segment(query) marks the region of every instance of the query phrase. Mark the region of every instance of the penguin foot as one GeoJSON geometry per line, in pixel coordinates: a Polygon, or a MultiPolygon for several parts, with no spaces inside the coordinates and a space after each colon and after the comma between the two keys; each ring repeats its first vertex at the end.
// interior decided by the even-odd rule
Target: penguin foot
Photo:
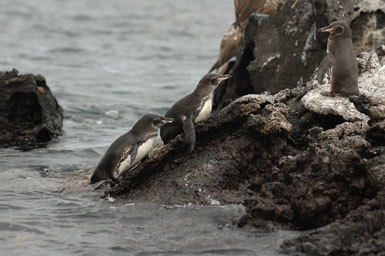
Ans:
{"type": "Polygon", "coordinates": [[[195,143],[191,143],[193,144],[189,144],[189,150],[190,154],[194,149],[195,147],[195,143]]]}

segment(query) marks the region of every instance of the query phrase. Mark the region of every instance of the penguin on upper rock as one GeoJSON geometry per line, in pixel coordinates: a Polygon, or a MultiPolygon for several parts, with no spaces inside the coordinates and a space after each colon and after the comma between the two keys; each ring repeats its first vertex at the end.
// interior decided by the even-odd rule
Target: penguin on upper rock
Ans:
{"type": "Polygon", "coordinates": [[[326,32],[330,33],[328,40],[328,53],[321,62],[317,74],[317,81],[321,84],[325,74],[331,67],[331,77],[330,81],[331,87],[330,96],[333,97],[337,94],[344,96],[355,95],[359,95],[358,82],[358,64],[353,50],[352,33],[348,24],[343,21],[339,20],[332,23],[328,26],[320,29],[319,32],[326,32]]]}

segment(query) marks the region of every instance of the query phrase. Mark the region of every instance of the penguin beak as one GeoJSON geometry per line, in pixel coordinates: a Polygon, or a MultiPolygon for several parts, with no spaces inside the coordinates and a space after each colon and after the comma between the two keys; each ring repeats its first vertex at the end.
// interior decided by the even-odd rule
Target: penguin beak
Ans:
{"type": "Polygon", "coordinates": [[[176,120],[173,118],[165,118],[162,120],[162,124],[166,124],[174,122],[176,120]]]}
{"type": "Polygon", "coordinates": [[[319,32],[331,32],[335,29],[334,28],[333,26],[329,26],[321,28],[320,27],[319,32]]]}
{"type": "Polygon", "coordinates": [[[225,74],[227,75],[221,75],[217,77],[217,78],[219,82],[220,83],[225,80],[229,79],[231,76],[230,74],[225,74]]]}

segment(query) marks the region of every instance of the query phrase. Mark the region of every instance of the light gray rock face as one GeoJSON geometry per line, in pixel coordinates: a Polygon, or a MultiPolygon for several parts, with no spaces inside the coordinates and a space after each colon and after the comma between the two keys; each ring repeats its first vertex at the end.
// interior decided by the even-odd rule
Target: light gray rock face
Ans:
{"type": "Polygon", "coordinates": [[[361,121],[365,123],[369,120],[369,117],[362,113],[357,110],[352,102],[350,102],[348,98],[339,96],[333,97],[325,96],[320,93],[330,92],[330,84],[325,84],[307,93],[301,100],[305,107],[312,112],[317,113],[323,115],[328,115],[328,114],[341,116],[344,120],[352,122],[357,121],[361,121]]]}
{"type": "Polygon", "coordinates": [[[333,97],[325,96],[325,93],[330,92],[330,84],[328,83],[319,86],[315,80],[308,82],[316,88],[307,93],[301,100],[305,107],[312,112],[324,115],[337,115],[342,117],[347,121],[352,122],[361,121],[363,126],[367,126],[367,123],[371,117],[375,119],[385,119],[385,67],[380,64],[379,57],[375,51],[370,52],[364,52],[360,54],[358,60],[361,72],[362,70],[364,72],[359,75],[358,81],[358,85],[361,95],[371,102],[370,106],[368,106],[371,116],[365,114],[360,112],[349,98],[340,96],[333,97]]]}

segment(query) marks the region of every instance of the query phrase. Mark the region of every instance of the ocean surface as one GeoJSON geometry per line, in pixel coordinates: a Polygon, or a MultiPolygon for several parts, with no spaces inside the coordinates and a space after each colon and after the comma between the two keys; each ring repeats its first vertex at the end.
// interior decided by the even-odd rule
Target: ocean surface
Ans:
{"type": "Polygon", "coordinates": [[[280,242],[296,234],[285,231],[266,231],[250,228],[238,228],[232,224],[232,220],[240,216],[244,210],[241,205],[213,206],[186,205],[167,206],[150,203],[132,203],[101,199],[102,191],[95,191],[87,184],[91,172],[83,169],[97,164],[109,145],[119,136],[129,130],[136,120],[146,113],[164,114],[175,101],[193,90],[196,84],[216,60],[222,35],[234,20],[233,1],[229,0],[113,0],[109,1],[99,0],[0,0],[0,71],[6,71],[15,68],[22,73],[42,74],[64,110],[64,135],[47,146],[28,150],[16,147],[0,148],[0,255],[277,255],[280,242]]]}

